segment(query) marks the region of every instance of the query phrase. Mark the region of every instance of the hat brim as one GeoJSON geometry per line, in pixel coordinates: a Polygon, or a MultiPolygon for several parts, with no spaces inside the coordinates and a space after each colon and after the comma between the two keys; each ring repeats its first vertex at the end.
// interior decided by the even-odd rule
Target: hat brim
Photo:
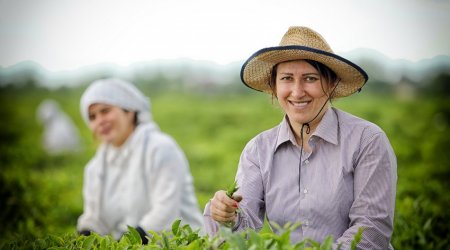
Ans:
{"type": "Polygon", "coordinates": [[[368,79],[367,73],[357,65],[344,58],[332,53],[308,47],[295,45],[272,47],[262,49],[253,54],[242,66],[240,76],[243,83],[250,88],[267,93],[272,93],[269,83],[270,83],[271,73],[274,66],[279,63],[289,61],[307,59],[316,61],[325,65],[335,72],[340,79],[340,82],[335,91],[335,97],[344,97],[352,94],[361,89],[368,79]]]}

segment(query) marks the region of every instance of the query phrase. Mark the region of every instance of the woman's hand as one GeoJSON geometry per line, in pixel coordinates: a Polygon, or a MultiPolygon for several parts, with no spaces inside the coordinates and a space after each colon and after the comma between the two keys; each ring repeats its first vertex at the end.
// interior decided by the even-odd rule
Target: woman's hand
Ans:
{"type": "Polygon", "coordinates": [[[239,202],[242,200],[242,196],[238,195],[233,195],[233,199],[227,196],[226,191],[221,190],[216,192],[211,202],[210,209],[211,217],[216,221],[220,223],[234,222],[236,218],[236,212],[239,206],[239,202]]]}

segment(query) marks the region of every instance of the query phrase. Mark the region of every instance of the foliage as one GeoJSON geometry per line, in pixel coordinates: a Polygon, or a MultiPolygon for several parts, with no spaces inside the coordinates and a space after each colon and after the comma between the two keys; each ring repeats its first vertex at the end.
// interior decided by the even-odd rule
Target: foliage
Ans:
{"type": "MultiPolygon", "coordinates": [[[[259,234],[252,230],[248,230],[240,233],[232,233],[229,228],[222,228],[217,235],[211,238],[207,235],[201,235],[198,230],[194,231],[189,225],[180,225],[181,220],[177,220],[173,223],[171,231],[164,231],[161,233],[150,231],[148,236],[149,240],[148,244],[142,246],[142,240],[138,231],[132,227],[128,227],[129,231],[124,234],[119,241],[114,240],[110,235],[102,236],[95,233],[88,236],[79,236],[75,234],[66,234],[62,236],[51,235],[31,241],[13,241],[0,246],[1,249],[8,249],[12,250],[21,249],[31,249],[35,250],[54,249],[141,249],[164,249],[168,250],[183,249],[189,250],[190,249],[225,249],[229,250],[240,249],[253,249],[300,250],[304,249],[313,250],[327,250],[332,249],[333,238],[329,236],[321,243],[309,239],[293,244],[290,241],[290,233],[295,229],[296,225],[287,225],[280,229],[280,234],[271,233],[259,234]]],[[[361,239],[363,230],[359,230],[355,236],[351,244],[351,249],[354,250],[361,239]]]]}

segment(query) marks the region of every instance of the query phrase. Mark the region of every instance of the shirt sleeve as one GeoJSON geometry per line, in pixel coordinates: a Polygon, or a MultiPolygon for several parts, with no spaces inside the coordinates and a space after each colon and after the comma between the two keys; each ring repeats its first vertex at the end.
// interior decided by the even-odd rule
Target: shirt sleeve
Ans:
{"type": "Polygon", "coordinates": [[[361,149],[354,163],[354,200],[349,212],[350,226],[336,242],[342,244],[343,249],[349,249],[354,236],[360,227],[364,228],[361,241],[358,245],[358,249],[390,249],[390,240],[393,230],[393,221],[395,206],[395,202],[397,175],[397,167],[396,158],[392,148],[386,136],[383,132],[378,132],[364,138],[361,143],[361,149]]]}
{"type": "Polygon", "coordinates": [[[100,165],[97,158],[93,158],[88,164],[85,169],[84,175],[83,188],[83,213],[78,219],[77,225],[77,229],[79,232],[84,231],[93,231],[100,234],[104,234],[108,231],[103,223],[99,219],[99,212],[100,206],[99,201],[101,185],[101,180],[99,170],[100,165]]]}
{"type": "Polygon", "coordinates": [[[174,220],[179,219],[181,215],[180,212],[182,190],[185,173],[187,163],[178,147],[172,143],[168,142],[165,142],[157,146],[151,154],[151,169],[147,169],[147,174],[152,176],[148,179],[152,181],[151,186],[151,201],[150,199],[151,208],[143,217],[139,222],[139,226],[146,230],[151,230],[159,232],[170,228],[174,220]]]}
{"type": "Polygon", "coordinates": [[[238,220],[234,229],[236,231],[242,231],[248,228],[250,228],[258,231],[263,227],[265,211],[264,194],[263,180],[260,168],[260,157],[257,145],[258,136],[247,144],[241,156],[238,168],[236,179],[240,189],[236,192],[244,198],[240,203],[239,207],[241,212],[238,215],[238,220]]]}
{"type": "MultiPolygon", "coordinates": [[[[245,231],[248,227],[259,231],[262,227],[264,222],[264,213],[263,186],[261,174],[259,166],[258,155],[255,139],[252,139],[247,145],[242,152],[238,168],[236,179],[239,189],[236,194],[242,195],[243,199],[239,204],[239,212],[232,231],[245,231]]],[[[210,202],[208,202],[205,207],[204,214],[204,224],[207,235],[213,236],[217,234],[219,230],[219,224],[210,217],[210,202]]]]}

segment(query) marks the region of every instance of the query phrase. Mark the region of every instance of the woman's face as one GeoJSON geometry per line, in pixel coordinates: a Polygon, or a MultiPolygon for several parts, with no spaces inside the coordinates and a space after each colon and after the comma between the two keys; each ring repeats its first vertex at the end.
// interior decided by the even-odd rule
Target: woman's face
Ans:
{"type": "Polygon", "coordinates": [[[324,91],[329,92],[330,86],[325,82],[321,85],[321,77],[319,73],[314,67],[304,60],[299,60],[295,61],[291,61],[278,64],[276,73],[275,84],[275,93],[279,103],[287,115],[294,131],[299,132],[302,124],[309,122],[311,127],[315,128],[320,121],[328,106],[325,106],[321,113],[314,121],[311,121],[317,114],[327,100],[328,96],[324,91]]]}
{"type": "Polygon", "coordinates": [[[88,110],[89,126],[94,135],[98,138],[103,142],[112,144],[117,147],[121,146],[132,132],[135,126],[134,123],[134,112],[127,112],[120,108],[115,106],[104,104],[97,103],[91,105],[88,110]]]}

